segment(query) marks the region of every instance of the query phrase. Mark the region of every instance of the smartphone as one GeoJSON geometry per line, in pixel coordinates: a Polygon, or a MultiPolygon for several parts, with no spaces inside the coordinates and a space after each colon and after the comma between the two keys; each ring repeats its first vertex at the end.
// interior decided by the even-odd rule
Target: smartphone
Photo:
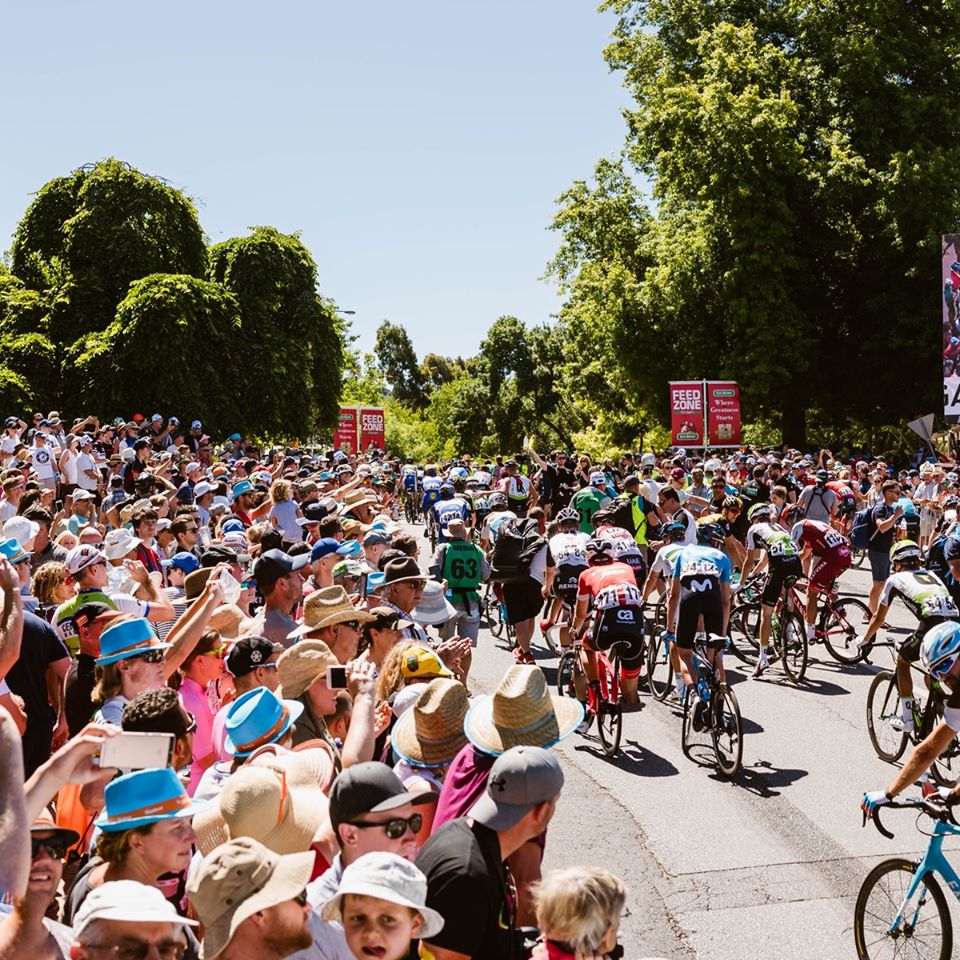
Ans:
{"type": "Polygon", "coordinates": [[[63,509],[63,500],[55,500],[55,508],[56,512],[61,512],[63,509]]]}
{"type": "Polygon", "coordinates": [[[368,575],[365,571],[359,579],[357,592],[360,598],[363,598],[367,596],[367,581],[368,575]]]}
{"type": "Polygon", "coordinates": [[[340,665],[327,667],[326,678],[326,682],[328,689],[347,689],[347,673],[346,666],[340,665]]]}
{"type": "Polygon", "coordinates": [[[101,747],[98,760],[99,766],[133,770],[166,767],[170,765],[175,741],[175,734],[150,732],[146,733],[134,732],[124,732],[104,741],[101,747]]]}

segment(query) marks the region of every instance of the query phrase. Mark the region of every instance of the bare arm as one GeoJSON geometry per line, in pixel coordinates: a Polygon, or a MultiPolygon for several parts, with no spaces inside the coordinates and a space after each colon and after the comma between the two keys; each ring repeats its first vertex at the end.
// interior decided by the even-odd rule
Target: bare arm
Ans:
{"type": "Polygon", "coordinates": [[[353,695],[353,708],[348,729],[341,753],[343,768],[373,759],[375,732],[374,710],[376,702],[374,674],[375,668],[372,662],[364,660],[354,660],[351,666],[350,685],[353,695]]]}
{"type": "Polygon", "coordinates": [[[915,748],[898,774],[886,791],[890,797],[894,797],[913,784],[924,772],[928,770],[936,759],[948,746],[957,733],[945,723],[941,721],[933,731],[915,748]]]}
{"type": "Polygon", "coordinates": [[[211,616],[216,608],[223,602],[222,592],[215,572],[207,582],[199,597],[176,623],[167,636],[167,642],[174,644],[166,653],[163,668],[164,678],[169,679],[183,663],[193,650],[206,629],[211,616]]]}
{"type": "Polygon", "coordinates": [[[22,639],[23,619],[22,597],[20,593],[19,578],[13,567],[5,557],[0,562],[0,588],[3,594],[3,609],[0,615],[0,678],[4,677],[9,670],[19,659],[22,639]]]}

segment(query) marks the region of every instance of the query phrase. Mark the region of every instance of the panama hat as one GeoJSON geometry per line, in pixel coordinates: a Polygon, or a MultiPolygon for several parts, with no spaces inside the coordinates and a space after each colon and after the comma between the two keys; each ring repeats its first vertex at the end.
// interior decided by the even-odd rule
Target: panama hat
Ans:
{"type": "Polygon", "coordinates": [[[172,643],[160,641],[151,624],[145,618],[131,618],[110,626],[101,634],[100,641],[101,656],[96,659],[95,663],[100,666],[111,664],[120,660],[138,656],[149,649],[166,650],[172,647],[172,643]]]}
{"type": "Polygon", "coordinates": [[[446,599],[442,585],[438,581],[429,580],[425,585],[420,601],[410,613],[410,618],[415,622],[422,625],[440,625],[452,619],[457,613],[456,608],[446,599]]]}
{"type": "Polygon", "coordinates": [[[281,654],[277,661],[277,671],[283,696],[296,701],[314,682],[326,674],[328,668],[339,664],[338,659],[324,642],[316,639],[307,639],[295,644],[281,654]]]}
{"type": "Polygon", "coordinates": [[[374,617],[366,611],[355,607],[343,586],[333,586],[319,589],[310,594],[304,602],[303,624],[289,634],[288,639],[299,637],[319,629],[339,623],[355,620],[364,623],[371,621],[374,617]]]}
{"type": "Polygon", "coordinates": [[[0,555],[6,558],[10,563],[14,564],[27,561],[32,558],[34,553],[24,550],[20,542],[14,538],[8,538],[10,539],[0,540],[0,555]]]}
{"type": "Polygon", "coordinates": [[[406,761],[417,766],[442,766],[450,763],[467,741],[463,726],[469,706],[467,691],[464,685],[452,679],[436,678],[426,685],[413,707],[402,714],[393,729],[392,742],[395,751],[406,761]]]}
{"type": "Polygon", "coordinates": [[[297,700],[281,699],[266,687],[260,687],[247,692],[237,699],[230,707],[225,723],[226,736],[223,749],[229,755],[246,757],[265,744],[279,741],[303,712],[304,705],[297,700]]]}
{"type": "Polygon", "coordinates": [[[518,664],[510,667],[493,694],[476,698],[466,716],[464,727],[467,738],[477,747],[487,753],[498,754],[514,746],[552,746],[573,732],[583,719],[583,706],[573,698],[553,696],[549,693],[543,673],[538,667],[518,664]]]}
{"type": "Polygon", "coordinates": [[[124,831],[163,820],[189,818],[208,806],[208,801],[191,799],[186,792],[176,774],[170,767],[134,771],[117,778],[107,785],[104,792],[105,804],[104,811],[94,824],[105,833],[124,831]]]}

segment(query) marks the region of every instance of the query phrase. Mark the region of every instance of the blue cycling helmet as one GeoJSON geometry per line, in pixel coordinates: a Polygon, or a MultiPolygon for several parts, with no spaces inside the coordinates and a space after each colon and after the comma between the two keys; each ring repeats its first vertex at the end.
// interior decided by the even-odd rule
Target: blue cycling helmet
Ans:
{"type": "Polygon", "coordinates": [[[723,546],[725,539],[725,535],[723,529],[717,524],[712,522],[708,522],[698,526],[697,531],[697,541],[699,545],[714,547],[718,549],[723,546]]]}
{"type": "Polygon", "coordinates": [[[686,528],[682,523],[673,521],[668,523],[663,527],[662,534],[664,540],[671,543],[680,541],[686,536],[686,528]]]}
{"type": "Polygon", "coordinates": [[[925,635],[920,653],[922,663],[933,678],[940,679],[950,672],[960,656],[960,624],[954,621],[945,621],[929,629],[925,635]]]}

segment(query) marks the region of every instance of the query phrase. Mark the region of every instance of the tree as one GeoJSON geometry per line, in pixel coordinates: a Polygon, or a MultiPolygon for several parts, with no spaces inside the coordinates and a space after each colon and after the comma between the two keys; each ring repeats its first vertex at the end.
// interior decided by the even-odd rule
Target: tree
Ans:
{"type": "Polygon", "coordinates": [[[427,353],[420,364],[420,371],[426,392],[431,393],[447,383],[451,382],[464,372],[464,363],[461,357],[454,359],[433,353],[427,353]]]}
{"type": "Polygon", "coordinates": [[[425,381],[419,365],[415,351],[405,328],[384,320],[376,331],[375,352],[380,366],[395,398],[401,402],[410,404],[416,408],[422,408],[426,403],[425,381]]]}
{"type": "Polygon", "coordinates": [[[261,388],[233,391],[245,429],[261,435],[310,437],[321,431],[332,429],[337,419],[343,360],[341,333],[333,306],[316,293],[316,266],[309,252],[297,236],[283,234],[271,227],[256,227],[250,236],[228,240],[211,248],[209,277],[234,294],[240,306],[241,319],[240,334],[247,362],[257,362],[256,381],[261,388]]]}

